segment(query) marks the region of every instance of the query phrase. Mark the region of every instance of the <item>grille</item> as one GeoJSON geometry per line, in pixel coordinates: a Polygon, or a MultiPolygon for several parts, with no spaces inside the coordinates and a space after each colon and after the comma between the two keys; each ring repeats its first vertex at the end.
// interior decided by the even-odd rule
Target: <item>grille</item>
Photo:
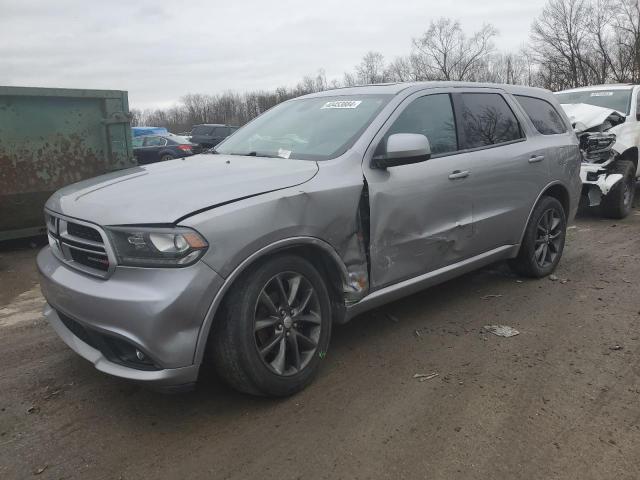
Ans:
{"type": "Polygon", "coordinates": [[[78,224],[77,223],[67,222],[67,232],[71,235],[83,239],[101,243],[103,242],[101,235],[93,228],[78,224]]]}
{"type": "Polygon", "coordinates": [[[70,253],[73,260],[87,266],[103,271],[108,271],[109,266],[109,262],[105,255],[95,252],[88,252],[84,251],[71,247],[70,249],[70,253]]]}
{"type": "Polygon", "coordinates": [[[47,222],[49,233],[50,243],[56,255],[72,267],[97,276],[106,277],[112,264],[105,241],[99,229],[90,225],[55,215],[47,214],[47,222]]]}

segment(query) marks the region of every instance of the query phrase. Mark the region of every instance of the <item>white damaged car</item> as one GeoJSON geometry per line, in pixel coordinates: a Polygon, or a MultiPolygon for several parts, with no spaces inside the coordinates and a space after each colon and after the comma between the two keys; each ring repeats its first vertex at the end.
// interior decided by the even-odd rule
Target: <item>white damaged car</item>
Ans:
{"type": "Polygon", "coordinates": [[[603,214],[612,218],[625,218],[629,213],[633,205],[636,179],[640,176],[638,165],[638,148],[640,144],[640,85],[622,84],[591,86],[557,92],[558,100],[568,116],[579,138],[584,158],[581,168],[581,178],[583,185],[583,194],[588,205],[593,206],[601,205],[603,214]]]}

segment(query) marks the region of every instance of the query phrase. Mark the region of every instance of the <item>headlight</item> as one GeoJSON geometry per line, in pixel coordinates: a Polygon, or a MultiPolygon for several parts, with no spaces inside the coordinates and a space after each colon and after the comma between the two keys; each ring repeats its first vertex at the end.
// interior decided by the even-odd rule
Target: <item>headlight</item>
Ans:
{"type": "Polygon", "coordinates": [[[206,240],[194,230],[185,227],[167,228],[132,227],[107,227],[106,230],[112,242],[118,260],[118,264],[128,266],[151,267],[181,267],[193,264],[201,257],[208,247],[206,240]]]}

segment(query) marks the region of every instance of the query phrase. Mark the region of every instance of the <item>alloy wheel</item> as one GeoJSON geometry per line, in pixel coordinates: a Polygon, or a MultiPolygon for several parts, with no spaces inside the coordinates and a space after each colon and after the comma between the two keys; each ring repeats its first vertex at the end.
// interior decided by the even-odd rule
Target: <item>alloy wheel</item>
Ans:
{"type": "Polygon", "coordinates": [[[264,286],[257,300],[254,313],[254,334],[256,347],[263,362],[273,373],[282,376],[294,375],[304,369],[316,352],[320,338],[322,321],[318,295],[311,283],[301,274],[293,272],[282,272],[271,278],[264,286]]]}
{"type": "Polygon", "coordinates": [[[538,265],[543,268],[547,267],[555,261],[560,252],[562,237],[562,219],[559,212],[554,209],[548,209],[543,213],[538,222],[536,233],[536,238],[534,252],[534,259],[538,265]]]}

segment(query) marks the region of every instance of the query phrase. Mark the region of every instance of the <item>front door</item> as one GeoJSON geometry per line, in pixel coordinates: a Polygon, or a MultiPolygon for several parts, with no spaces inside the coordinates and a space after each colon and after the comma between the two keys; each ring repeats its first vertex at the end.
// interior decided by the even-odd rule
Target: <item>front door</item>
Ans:
{"type": "Polygon", "coordinates": [[[374,140],[378,145],[375,154],[384,154],[387,136],[397,133],[416,133],[425,135],[430,142],[432,157],[424,162],[388,168],[384,170],[371,168],[367,160],[362,166],[369,190],[370,222],[371,286],[373,290],[435,270],[464,259],[472,234],[472,198],[467,176],[471,175],[470,156],[457,154],[458,142],[451,98],[448,93],[433,93],[426,95],[422,92],[411,96],[399,107],[386,124],[384,129],[374,140]]]}

